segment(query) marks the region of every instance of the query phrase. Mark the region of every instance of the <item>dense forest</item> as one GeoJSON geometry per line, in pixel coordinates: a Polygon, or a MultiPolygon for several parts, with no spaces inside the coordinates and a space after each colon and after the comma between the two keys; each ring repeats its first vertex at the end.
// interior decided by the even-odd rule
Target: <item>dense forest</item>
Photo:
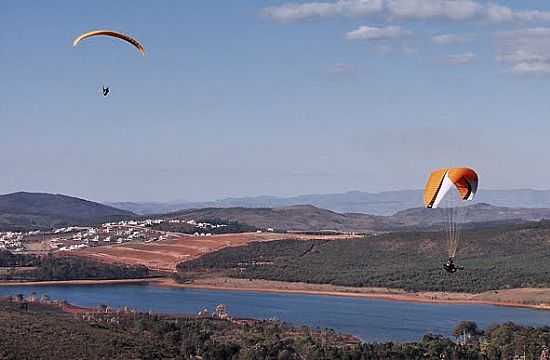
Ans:
{"type": "Polygon", "coordinates": [[[497,225],[464,231],[456,261],[466,269],[450,275],[441,268],[447,253],[446,234],[435,232],[401,232],[367,236],[356,240],[327,240],[296,241],[292,240],[254,243],[241,247],[224,249],[178,265],[179,279],[188,279],[193,273],[209,271],[223,272],[227,276],[241,278],[313,283],[363,287],[383,287],[400,288],[412,291],[453,291],[474,293],[499,289],[527,287],[550,287],[550,224],[545,222],[518,225],[497,225]]]}
{"type": "Polygon", "coordinates": [[[428,334],[417,342],[366,344],[348,336],[340,335],[331,330],[316,330],[305,327],[297,328],[275,321],[237,320],[222,320],[209,317],[174,317],[128,312],[69,314],[49,305],[2,300],[0,304],[0,359],[244,359],[359,359],[408,359],[485,359],[489,360],[508,359],[524,355],[529,359],[538,359],[550,341],[550,327],[539,328],[523,327],[509,323],[482,330],[473,322],[463,322],[456,325],[453,339],[428,334]]]}
{"type": "Polygon", "coordinates": [[[59,280],[81,280],[92,279],[96,280],[111,279],[119,279],[142,278],[150,276],[149,270],[144,266],[132,266],[117,264],[107,264],[77,257],[67,256],[56,256],[52,255],[40,256],[21,254],[13,254],[8,251],[0,251],[0,280],[40,281],[59,280]]]}

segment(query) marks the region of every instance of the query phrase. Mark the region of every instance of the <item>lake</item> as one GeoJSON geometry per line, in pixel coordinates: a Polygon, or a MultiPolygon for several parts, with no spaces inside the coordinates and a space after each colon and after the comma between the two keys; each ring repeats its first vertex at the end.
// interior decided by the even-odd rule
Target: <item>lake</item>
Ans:
{"type": "Polygon", "coordinates": [[[462,320],[474,320],[482,327],[497,323],[512,321],[520,324],[538,326],[550,325],[550,311],[500,307],[487,305],[426,304],[329,296],[228,291],[221,291],[160,287],[152,285],[131,284],[133,285],[74,285],[52,286],[0,286],[0,296],[13,295],[18,293],[27,294],[34,292],[40,295],[47,294],[53,299],[64,299],[73,304],[88,307],[106,304],[116,307],[127,305],[138,310],[174,314],[195,314],[204,308],[212,312],[217,304],[225,304],[231,316],[237,317],[263,319],[274,318],[297,325],[307,325],[312,327],[327,328],[357,336],[365,341],[406,341],[417,340],[428,332],[450,336],[453,327],[462,320]]]}

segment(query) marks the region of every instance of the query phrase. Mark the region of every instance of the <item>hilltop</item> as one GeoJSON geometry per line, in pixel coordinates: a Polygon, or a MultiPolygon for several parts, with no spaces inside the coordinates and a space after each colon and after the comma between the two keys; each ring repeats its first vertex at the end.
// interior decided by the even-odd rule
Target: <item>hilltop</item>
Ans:
{"type": "Polygon", "coordinates": [[[276,208],[244,208],[240,207],[230,208],[211,208],[184,210],[166,215],[167,218],[192,219],[219,219],[225,221],[235,221],[264,229],[269,228],[280,230],[312,231],[329,230],[349,231],[361,229],[369,229],[376,226],[378,217],[364,214],[353,215],[351,214],[342,214],[308,205],[299,205],[290,207],[276,208]]]}
{"type": "MultiPolygon", "coordinates": [[[[311,205],[298,205],[281,208],[209,208],[184,210],[165,215],[166,219],[217,219],[225,221],[234,221],[260,228],[271,228],[284,231],[292,230],[301,231],[319,231],[326,230],[363,232],[370,231],[385,231],[411,229],[424,229],[446,223],[445,209],[434,209],[416,208],[402,211],[390,216],[379,216],[357,213],[340,213],[315,207],[311,205]]],[[[466,223],[510,222],[514,223],[550,219],[550,209],[510,208],[493,206],[488,204],[477,204],[461,209],[461,220],[466,223]]]]}
{"type": "MultiPolygon", "coordinates": [[[[422,190],[401,190],[375,193],[352,191],[342,193],[301,195],[292,197],[261,196],[253,197],[238,197],[202,202],[177,201],[165,202],[115,202],[106,204],[119,208],[128,210],[140,214],[153,214],[172,212],[187,209],[210,208],[230,208],[234,207],[255,208],[275,208],[306,204],[342,213],[365,213],[375,215],[391,215],[397,212],[416,207],[422,204],[422,190]]],[[[550,208],[550,190],[519,189],[515,190],[484,190],[479,192],[474,203],[488,203],[499,207],[526,208],[550,208]]]]}
{"type": "MultiPolygon", "coordinates": [[[[514,208],[495,206],[485,203],[478,203],[473,205],[463,207],[458,210],[460,222],[469,223],[508,222],[538,221],[544,219],[550,219],[550,209],[544,208],[514,208]]],[[[447,215],[446,210],[441,208],[437,209],[415,208],[401,211],[385,219],[391,219],[393,223],[400,224],[404,226],[427,227],[447,222],[447,215]]]]}
{"type": "Polygon", "coordinates": [[[16,230],[47,229],[72,225],[84,225],[97,223],[136,216],[131,212],[115,208],[98,203],[74,197],[57,194],[18,192],[0,196],[0,230],[16,230]]]}
{"type": "MultiPolygon", "coordinates": [[[[446,222],[446,215],[443,209],[412,208],[400,211],[392,215],[376,215],[354,212],[339,212],[310,205],[294,205],[281,207],[212,207],[182,210],[170,213],[150,216],[166,219],[199,220],[219,220],[227,222],[235,222],[264,230],[270,228],[283,231],[319,231],[328,230],[352,232],[389,231],[412,229],[426,229],[446,222]]],[[[0,196],[0,230],[18,230],[47,229],[72,225],[87,225],[116,220],[142,217],[129,211],[78,198],[56,194],[19,192],[0,196]]],[[[512,223],[550,219],[550,209],[542,208],[513,208],[489,205],[483,202],[462,208],[461,221],[468,223],[508,222],[512,223]]]]}

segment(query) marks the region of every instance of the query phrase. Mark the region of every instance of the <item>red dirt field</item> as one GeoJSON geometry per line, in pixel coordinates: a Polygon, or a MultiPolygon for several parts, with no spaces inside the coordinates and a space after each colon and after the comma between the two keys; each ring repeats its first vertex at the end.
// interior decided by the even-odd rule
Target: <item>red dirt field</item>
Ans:
{"type": "Polygon", "coordinates": [[[72,255],[88,257],[97,260],[111,263],[136,264],[144,265],[153,270],[168,271],[175,272],[177,263],[196,258],[204,254],[219,250],[223,248],[241,246],[256,241],[269,241],[289,239],[307,240],[312,239],[337,240],[355,238],[360,236],[348,235],[311,235],[280,233],[242,233],[236,234],[215,235],[207,237],[199,237],[187,235],[182,235],[165,241],[150,243],[129,243],[129,244],[88,248],[70,253],[72,255]]]}

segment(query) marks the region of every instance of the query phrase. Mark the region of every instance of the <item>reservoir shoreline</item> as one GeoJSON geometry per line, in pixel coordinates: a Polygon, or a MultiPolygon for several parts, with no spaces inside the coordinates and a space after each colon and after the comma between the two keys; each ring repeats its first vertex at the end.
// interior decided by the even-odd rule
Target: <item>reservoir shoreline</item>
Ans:
{"type": "Polygon", "coordinates": [[[142,279],[95,280],[41,281],[20,282],[16,281],[0,281],[0,286],[30,286],[103,285],[118,285],[147,284],[160,287],[198,289],[224,291],[229,291],[294,294],[330,296],[373,299],[391,301],[437,304],[491,305],[496,306],[533,309],[540,310],[550,310],[550,303],[540,301],[534,302],[537,297],[550,295],[550,289],[533,289],[529,288],[494,291],[478,294],[438,292],[420,292],[412,293],[400,289],[378,288],[358,288],[318,284],[295,283],[263,280],[251,280],[227,278],[210,278],[196,280],[192,283],[181,284],[170,278],[144,278],[142,279]],[[509,296],[513,301],[501,300],[509,296]]]}

